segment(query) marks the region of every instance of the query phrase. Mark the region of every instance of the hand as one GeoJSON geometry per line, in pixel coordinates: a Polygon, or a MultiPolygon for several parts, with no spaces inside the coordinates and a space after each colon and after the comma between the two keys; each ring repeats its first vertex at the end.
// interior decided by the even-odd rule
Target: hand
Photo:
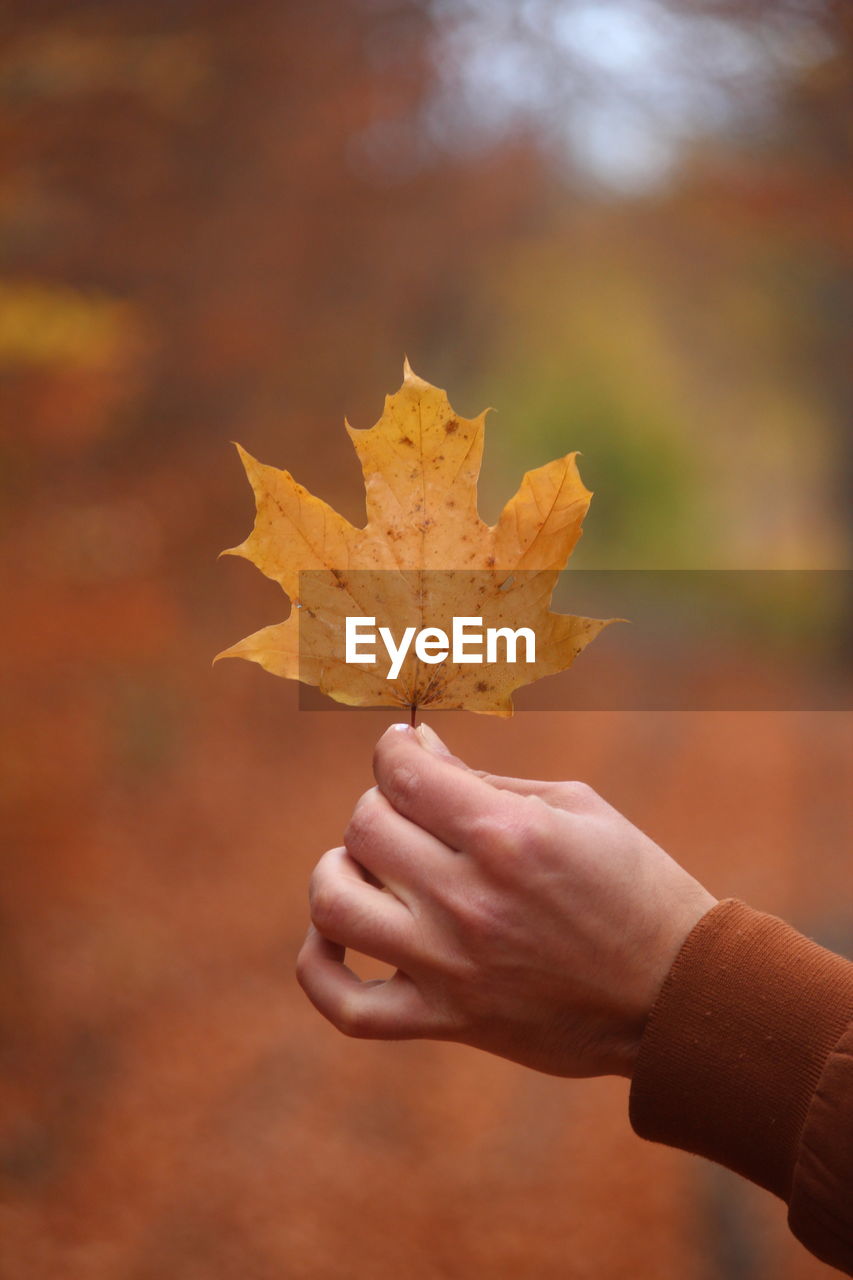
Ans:
{"type": "Polygon", "coordinates": [[[324,854],[313,873],[310,889],[312,926],[298,959],[297,977],[312,1002],[339,1030],[356,1037],[391,1039],[422,1037],[462,1042],[551,1074],[576,1077],[615,1074],[630,1076],[647,1016],[668,970],[688,932],[716,901],[697,881],[590,788],[580,782],[541,782],[475,773],[450,754],[431,729],[395,725],[378,741],[374,764],[377,785],[358,800],[341,847],[324,854]],[[348,947],[392,965],[397,971],[387,980],[362,982],[343,962],[348,947]]]}

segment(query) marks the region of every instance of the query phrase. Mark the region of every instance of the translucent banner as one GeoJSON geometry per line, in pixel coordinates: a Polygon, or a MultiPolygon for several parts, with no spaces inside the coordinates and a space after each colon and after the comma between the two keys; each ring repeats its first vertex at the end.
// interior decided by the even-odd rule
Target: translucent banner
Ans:
{"type": "Polygon", "coordinates": [[[297,610],[300,705],[304,710],[340,710],[344,704],[418,708],[423,713],[460,706],[500,714],[530,710],[745,710],[847,710],[851,708],[853,616],[850,570],[588,570],[375,570],[302,572],[297,610]]]}

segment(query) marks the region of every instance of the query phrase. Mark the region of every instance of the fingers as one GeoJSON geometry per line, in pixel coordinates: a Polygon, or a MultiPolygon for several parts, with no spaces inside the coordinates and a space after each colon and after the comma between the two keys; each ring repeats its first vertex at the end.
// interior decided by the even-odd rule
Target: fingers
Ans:
{"type": "Polygon", "coordinates": [[[422,890],[442,876],[452,873],[452,852],[433,836],[398,813],[376,786],[364,794],[357,803],[345,833],[344,842],[347,851],[356,862],[409,906],[413,906],[412,890],[422,890]]]}
{"type": "Polygon", "coordinates": [[[402,1039],[435,1035],[441,1031],[438,1020],[426,1004],[411,979],[399,971],[389,980],[363,982],[344,963],[344,948],[327,940],[312,926],[300,952],[297,964],[297,978],[305,993],[317,1009],[342,1033],[359,1038],[402,1039]]]}
{"type": "Polygon", "coordinates": [[[477,843],[485,828],[511,826],[517,817],[518,802],[509,792],[496,789],[470,771],[460,767],[424,746],[416,731],[405,725],[394,725],[379,739],[374,756],[374,771],[380,791],[396,811],[452,849],[469,851],[477,843]]]}
{"type": "Polygon", "coordinates": [[[309,898],[312,922],[322,935],[331,942],[360,951],[386,963],[396,966],[407,962],[413,957],[413,944],[416,934],[413,918],[407,907],[396,898],[367,883],[358,866],[344,848],[334,848],[322,856],[312,875],[309,888],[309,898]]]}
{"type": "Polygon", "coordinates": [[[603,803],[595,791],[585,783],[577,781],[553,781],[524,779],[491,774],[486,772],[477,771],[477,776],[498,790],[508,791],[520,796],[537,796],[553,808],[557,808],[570,813],[583,813],[603,803]]]}

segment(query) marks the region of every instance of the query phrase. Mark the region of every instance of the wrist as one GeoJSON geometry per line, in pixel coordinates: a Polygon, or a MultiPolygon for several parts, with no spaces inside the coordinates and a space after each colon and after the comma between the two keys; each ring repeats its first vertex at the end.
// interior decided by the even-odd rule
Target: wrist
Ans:
{"type": "Polygon", "coordinates": [[[696,927],[714,907],[719,905],[718,900],[697,882],[693,882],[695,889],[688,894],[678,908],[669,912],[657,946],[646,972],[643,995],[637,1013],[627,1018],[615,1055],[617,1068],[613,1073],[632,1079],[648,1021],[666,980],[684,946],[696,927]]]}

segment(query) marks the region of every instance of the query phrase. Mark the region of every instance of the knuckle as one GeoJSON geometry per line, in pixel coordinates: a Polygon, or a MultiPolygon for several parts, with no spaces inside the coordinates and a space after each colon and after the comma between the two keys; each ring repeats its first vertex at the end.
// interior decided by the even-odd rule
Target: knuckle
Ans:
{"type": "Polygon", "coordinates": [[[503,816],[492,813],[483,813],[473,820],[470,827],[470,844],[473,851],[496,857],[508,856],[517,852],[517,835],[515,823],[509,822],[503,816]]]}
{"type": "Polygon", "coordinates": [[[502,895],[479,886],[472,886],[447,906],[448,936],[440,957],[433,961],[434,976],[440,980],[446,994],[455,1002],[459,1000],[464,1008],[468,1005],[474,992],[490,984],[501,964],[500,955],[505,949],[514,929],[512,903],[502,895]]]}
{"type": "Polygon", "coordinates": [[[545,781],[536,794],[547,804],[552,805],[559,800],[562,788],[564,784],[558,781],[545,781]]]}
{"type": "Polygon", "coordinates": [[[304,943],[297,954],[295,965],[295,973],[297,981],[301,988],[305,990],[308,982],[310,967],[308,959],[306,947],[304,943]]]}
{"type": "Polygon", "coordinates": [[[368,1015],[362,1004],[354,999],[343,998],[334,1013],[333,1020],[335,1026],[341,1033],[350,1038],[371,1038],[371,1027],[368,1015]]]}
{"type": "Polygon", "coordinates": [[[535,795],[524,798],[518,823],[520,843],[526,853],[537,854],[550,848],[553,843],[555,819],[553,810],[544,798],[535,795]]]}
{"type": "Polygon", "coordinates": [[[316,966],[311,947],[310,934],[306,938],[297,955],[295,965],[295,976],[298,984],[314,1003],[314,992],[316,985],[316,966]]]}
{"type": "Polygon", "coordinates": [[[553,839],[553,811],[546,801],[536,795],[517,798],[503,812],[484,814],[475,821],[473,835],[473,846],[488,856],[501,860],[515,860],[519,855],[534,853],[550,844],[553,839]]]}
{"type": "Polygon", "coordinates": [[[499,789],[501,784],[504,780],[500,776],[484,770],[470,770],[473,775],[486,783],[499,789]]]}
{"type": "Polygon", "coordinates": [[[333,930],[340,921],[342,901],[340,892],[332,878],[316,869],[309,882],[309,902],[311,921],[321,933],[326,934],[333,930]]]}
{"type": "Polygon", "coordinates": [[[392,767],[388,773],[386,785],[386,791],[392,803],[405,805],[413,800],[417,794],[418,788],[418,778],[416,772],[409,766],[402,764],[397,764],[392,767]]]}
{"type": "Polygon", "coordinates": [[[491,893],[482,890],[470,891],[456,900],[454,913],[458,927],[470,945],[480,939],[492,939],[499,936],[504,918],[498,902],[491,893]]]}
{"type": "Polygon", "coordinates": [[[373,772],[378,781],[386,777],[395,769],[402,736],[388,728],[378,740],[373,750],[373,772]]]}
{"type": "Polygon", "coordinates": [[[350,851],[365,847],[374,836],[379,813],[379,798],[377,790],[373,788],[364,794],[357,803],[354,809],[344,835],[344,845],[350,851]]]}
{"type": "Polygon", "coordinates": [[[574,780],[559,784],[563,798],[578,808],[589,808],[599,800],[597,793],[590,785],[582,781],[574,780]]]}

